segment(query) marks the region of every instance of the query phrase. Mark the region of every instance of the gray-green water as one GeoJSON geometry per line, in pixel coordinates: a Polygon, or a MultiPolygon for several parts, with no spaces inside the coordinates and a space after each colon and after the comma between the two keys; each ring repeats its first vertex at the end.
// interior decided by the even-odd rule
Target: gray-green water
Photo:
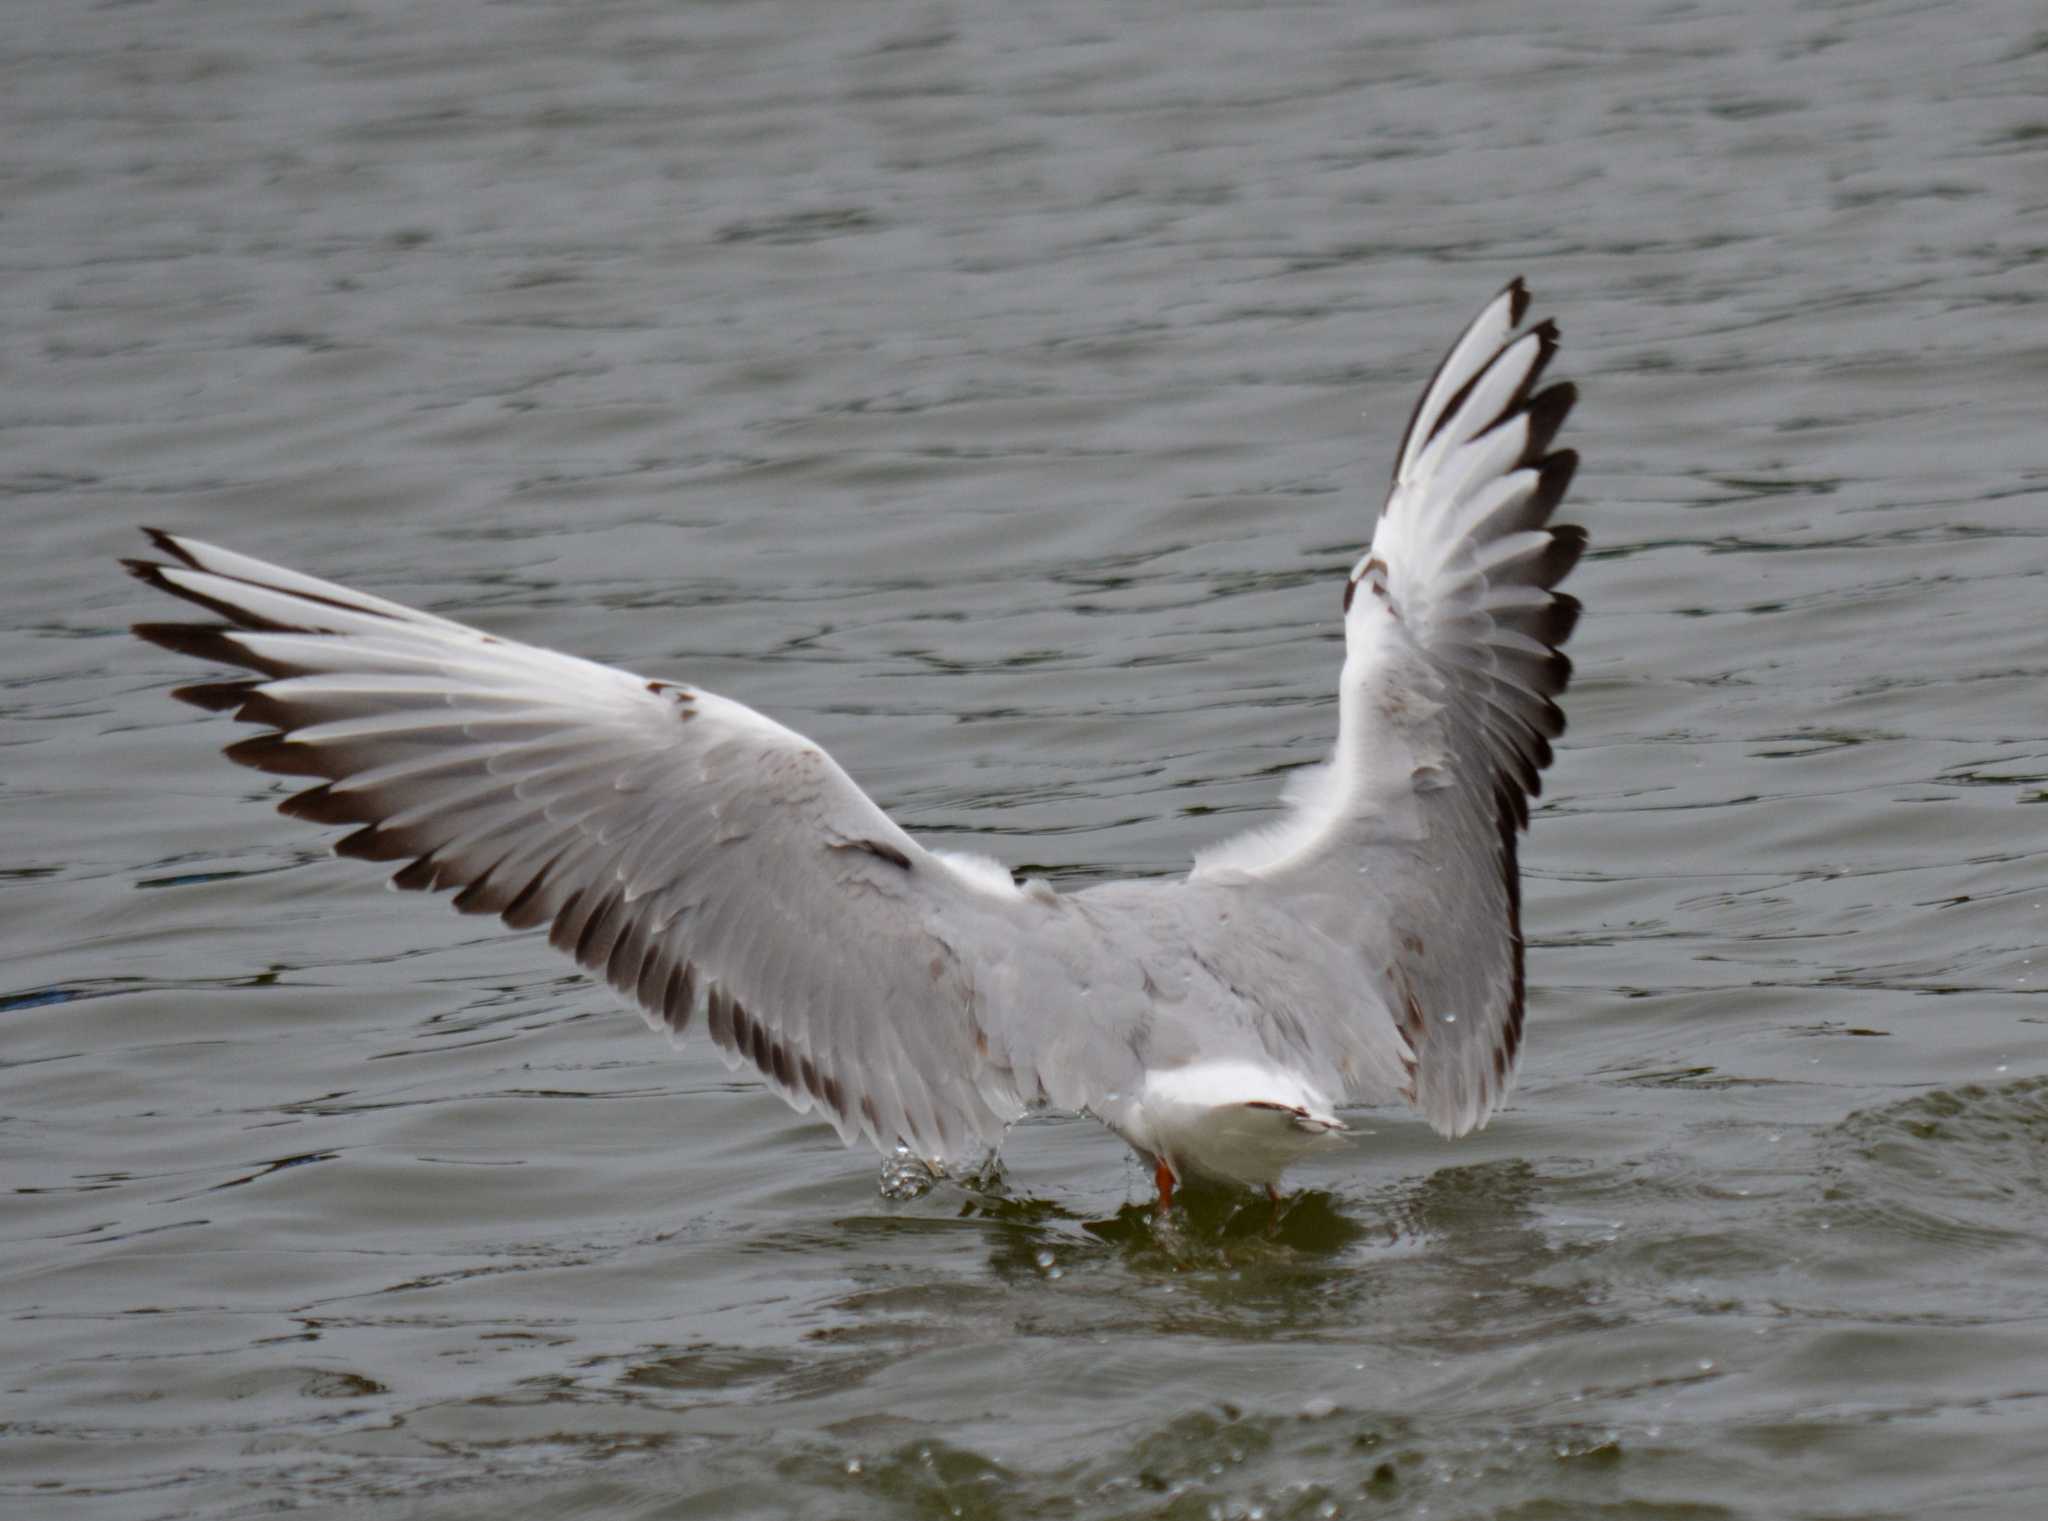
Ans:
{"type": "Polygon", "coordinates": [[[329,3],[160,2],[0,9],[0,689],[0,1509],[12,1515],[469,1517],[2035,1517],[2048,1484],[2048,631],[2047,30],[2026,4],[1412,5],[329,3]],[[233,727],[169,702],[179,665],[123,631],[164,611],[111,565],[155,521],[538,641],[726,691],[816,736],[915,832],[1075,882],[1163,869],[1256,815],[1331,730],[1339,596],[1416,385],[1461,321],[1517,271],[1565,326],[1588,557],[1568,736],[1526,850],[1533,1038],[1514,1105],[1466,1143],[1375,1113],[1283,1210],[1209,1208],[1155,1225],[1139,1168],[1091,1122],[1047,1117],[1013,1135],[1008,1200],[944,1188],[908,1205],[878,1197],[875,1166],[693,1046],[675,1054],[544,948],[381,885],[265,806],[285,789],[217,758],[233,727]]]}

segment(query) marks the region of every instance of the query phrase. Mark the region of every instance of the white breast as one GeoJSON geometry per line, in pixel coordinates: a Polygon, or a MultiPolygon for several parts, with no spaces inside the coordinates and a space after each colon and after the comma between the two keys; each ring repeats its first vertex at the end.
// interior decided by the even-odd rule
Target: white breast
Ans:
{"type": "Polygon", "coordinates": [[[1296,1074],[1264,1063],[1232,1060],[1203,1062],[1148,1072],[1143,1089],[1119,1128],[1134,1146],[1166,1162],[1177,1178],[1194,1174],[1257,1189],[1275,1184],[1287,1167],[1309,1150],[1332,1141],[1345,1130],[1325,1097],[1296,1074]]]}

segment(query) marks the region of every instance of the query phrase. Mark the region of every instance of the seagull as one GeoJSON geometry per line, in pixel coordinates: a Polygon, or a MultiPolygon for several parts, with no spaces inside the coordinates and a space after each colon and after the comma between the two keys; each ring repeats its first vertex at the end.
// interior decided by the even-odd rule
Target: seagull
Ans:
{"type": "Polygon", "coordinates": [[[280,812],[319,825],[356,825],[333,846],[341,856],[397,863],[396,888],[452,893],[456,909],[537,929],[675,1038],[700,1025],[731,1069],[750,1064],[785,1101],[883,1154],[947,1165],[995,1150],[1020,1116],[1046,1107],[1094,1116],[1152,1169],[1162,1210],[1188,1181],[1277,1192],[1286,1168],[1346,1134],[1338,1106],[1407,1103],[1447,1137],[1480,1128],[1510,1092],[1522,1046],[1525,995],[1516,843],[1559,734],[1578,601],[1555,589],[1582,555],[1584,530],[1551,521],[1578,461],[1550,444],[1577,397],[1569,382],[1536,389],[1559,344],[1554,322],[1522,326],[1531,299],[1519,278],[1484,305],[1423,388],[1396,456],[1389,497],[1341,592],[1346,645],[1331,758],[1292,775],[1277,820],[1197,853],[1186,876],[1058,890],[982,856],[925,848],[902,829],[815,742],[744,705],[683,680],[653,679],[519,642],[177,534],[146,529],[162,560],[125,560],[132,575],[203,610],[208,621],[136,624],[141,639],[242,673],[175,690],[181,700],[262,728],[225,749],[233,762],[314,784],[283,799],[280,812]]]}

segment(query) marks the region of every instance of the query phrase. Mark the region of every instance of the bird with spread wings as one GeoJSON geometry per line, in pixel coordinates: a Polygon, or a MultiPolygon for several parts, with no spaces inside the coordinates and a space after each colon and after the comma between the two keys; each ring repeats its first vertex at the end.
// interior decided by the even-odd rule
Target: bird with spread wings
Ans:
{"type": "Polygon", "coordinates": [[[1556,589],[1583,551],[1584,531],[1552,522],[1577,458],[1550,445],[1576,398],[1569,383],[1538,388],[1558,345],[1553,323],[1523,327],[1529,296],[1518,279],[1484,306],[1425,386],[1399,448],[1386,506],[1342,590],[1346,646],[1331,759],[1294,777],[1278,821],[1202,852],[1183,879],[1113,882],[1065,894],[979,857],[926,849],[893,822],[819,746],[752,709],[683,680],[652,679],[509,639],[176,534],[150,530],[161,559],[127,561],[136,577],[199,608],[206,621],[137,624],[145,640],[246,674],[179,688],[176,697],[260,727],[225,752],[238,763],[312,783],[279,806],[311,824],[353,826],[338,854],[396,863],[398,887],[452,893],[456,908],[537,929],[676,1037],[699,1025],[732,1065],[749,1064],[789,1103],[887,1154],[900,1146],[937,1163],[991,1149],[1026,1111],[1048,1106],[1094,1115],[1153,1167],[1163,1201],[1188,1177],[1273,1189],[1289,1163],[1344,1132],[1339,1106],[1405,1101],[1447,1136],[1482,1126],[1510,1090],[1522,1046],[1525,995],[1516,843],[1558,734],[1577,601],[1556,589]]]}

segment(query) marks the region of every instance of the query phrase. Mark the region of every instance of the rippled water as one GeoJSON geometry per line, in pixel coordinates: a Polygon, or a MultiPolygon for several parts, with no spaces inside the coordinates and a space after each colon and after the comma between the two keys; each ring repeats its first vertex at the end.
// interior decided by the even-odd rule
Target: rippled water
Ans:
{"type": "Polygon", "coordinates": [[[2048,458],[2042,450],[2048,33],[2031,5],[1875,4],[1482,7],[544,3],[164,4],[0,9],[0,376],[7,553],[0,571],[0,1157],[0,1501],[10,1514],[708,1517],[2033,1516],[2048,1478],[2048,916],[2048,458]],[[874,1166],[694,1045],[674,1054],[542,945],[398,896],[264,805],[284,788],[218,761],[231,726],[167,701],[179,665],[123,631],[158,608],[111,566],[156,521],[533,639],[738,695],[817,737],[914,831],[1075,882],[1164,869],[1259,811],[1331,730],[1338,595],[1417,382],[1470,310],[1517,271],[1564,324],[1588,529],[1571,728],[1527,848],[1533,1034],[1516,1102],[1465,1143],[1378,1113],[1281,1208],[1215,1201],[1155,1222],[1138,1166],[1091,1122],[1046,1117],[1013,1135],[1007,1189],[884,1201],[874,1166]]]}

